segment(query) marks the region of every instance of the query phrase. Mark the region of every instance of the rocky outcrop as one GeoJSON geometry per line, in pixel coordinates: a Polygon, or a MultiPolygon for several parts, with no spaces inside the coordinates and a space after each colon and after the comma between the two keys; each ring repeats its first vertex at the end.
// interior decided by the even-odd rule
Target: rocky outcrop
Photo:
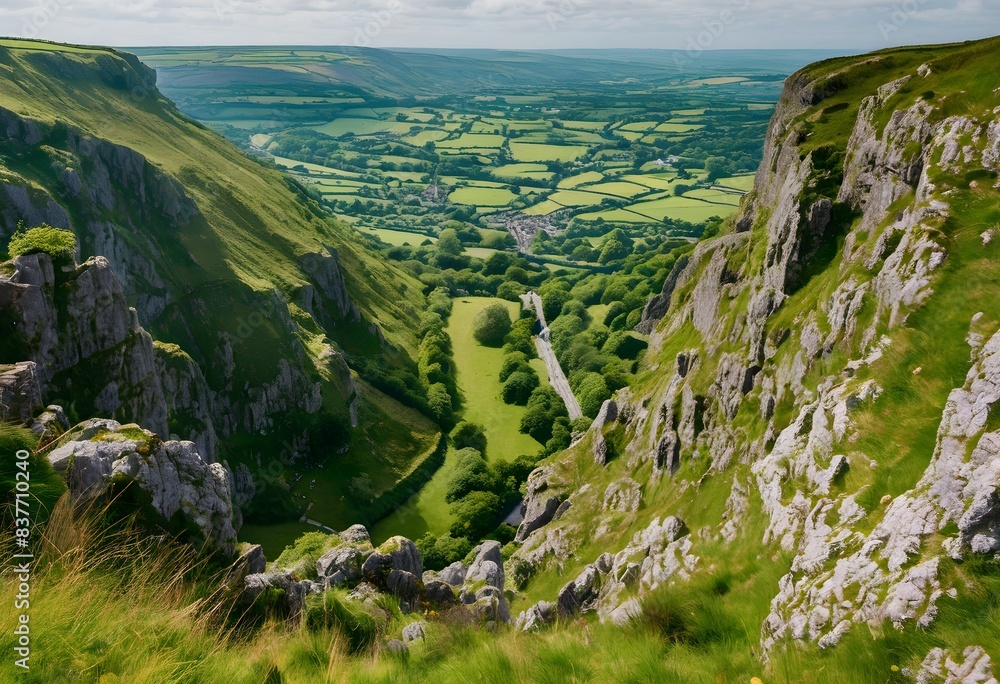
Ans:
{"type": "Polygon", "coordinates": [[[42,393],[34,362],[24,362],[11,365],[0,365],[0,422],[15,421],[26,423],[31,421],[37,407],[42,406],[42,393]]]}
{"type": "Polygon", "coordinates": [[[468,606],[479,620],[487,622],[511,622],[508,600],[504,592],[506,580],[501,545],[495,541],[486,541],[474,549],[475,558],[468,570],[460,592],[460,601],[468,606]]]}
{"type": "MultiPolygon", "coordinates": [[[[998,328],[991,286],[968,294],[970,311],[968,374],[938,415],[936,447],[919,444],[897,424],[900,392],[909,393],[914,406],[928,398],[961,361],[938,361],[965,336],[964,322],[949,318],[949,332],[931,345],[913,341],[943,335],[924,311],[940,286],[953,311],[964,299],[953,272],[969,263],[986,264],[994,257],[996,226],[968,208],[969,195],[990,204],[1000,133],[994,104],[946,116],[939,97],[923,84],[934,64],[886,84],[861,101],[849,140],[829,134],[823,119],[845,109],[842,102],[823,112],[823,99],[843,87],[860,88],[851,69],[877,69],[882,56],[869,61],[825,66],[790,78],[771,125],[754,189],[723,236],[700,243],[675,265],[660,295],[649,302],[641,327],[652,335],[645,361],[650,378],[615,396],[622,453],[610,461],[599,431],[534,474],[527,501],[535,506],[534,522],[506,566],[516,588],[543,572],[573,572],[557,598],[562,616],[595,611],[604,619],[624,623],[639,614],[641,597],[654,587],[682,581],[698,571],[716,572],[717,546],[760,545],[762,556],[793,559],[775,594],[760,636],[763,652],[796,639],[829,649],[857,625],[926,627],[938,618],[937,603],[958,592],[949,559],[1000,555],[1000,481],[996,472],[1000,441],[996,423],[998,328]],[[695,509],[714,512],[691,532],[670,516],[651,524],[622,549],[621,528],[645,525],[648,506],[652,514],[695,509]],[[914,450],[908,457],[928,465],[922,477],[886,472],[901,456],[892,450],[897,441],[914,450]],[[551,489],[538,487],[537,482],[561,482],[557,495],[575,506],[549,518],[551,489]],[[593,458],[604,467],[580,482],[581,463],[593,458]],[[599,543],[611,557],[582,557],[599,543]],[[950,364],[948,373],[925,374],[938,362],[950,364]]],[[[989,673],[979,657],[963,658],[933,653],[926,682],[989,673]]],[[[524,611],[523,623],[539,623],[538,611],[524,611]]]]}
{"type": "Polygon", "coordinates": [[[137,502],[156,523],[169,527],[181,524],[181,529],[195,529],[204,544],[232,555],[238,529],[238,518],[232,503],[230,474],[222,465],[208,463],[202,459],[191,442],[163,442],[155,435],[134,425],[124,426],[109,420],[90,420],[70,432],[47,456],[54,470],[65,473],[71,494],[77,500],[87,500],[104,496],[119,496],[135,486],[143,495],[132,494],[128,500],[137,502]]]}
{"type": "Polygon", "coordinates": [[[9,322],[3,353],[33,362],[41,395],[45,401],[57,400],[80,416],[102,415],[140,424],[158,434],[169,435],[170,420],[190,426],[184,437],[195,441],[205,459],[214,460],[215,441],[205,380],[193,362],[167,365],[168,354],[158,353],[151,337],[139,324],[135,310],[131,308],[108,260],[97,256],[80,265],[55,267],[47,253],[15,258],[11,276],[0,276],[0,312],[9,322]]]}

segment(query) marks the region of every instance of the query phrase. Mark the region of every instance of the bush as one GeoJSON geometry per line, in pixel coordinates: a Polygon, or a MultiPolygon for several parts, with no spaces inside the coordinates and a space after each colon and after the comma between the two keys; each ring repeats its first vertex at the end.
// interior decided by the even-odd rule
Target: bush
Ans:
{"type": "Polygon", "coordinates": [[[76,244],[76,237],[72,232],[44,225],[26,230],[20,229],[13,234],[8,245],[8,251],[11,258],[40,253],[45,253],[51,256],[54,262],[61,263],[72,262],[75,256],[76,244]]]}
{"type": "Polygon", "coordinates": [[[474,491],[452,505],[452,512],[457,521],[451,527],[451,536],[478,540],[493,529],[502,510],[502,501],[496,493],[484,491],[474,491]]]}
{"type": "Polygon", "coordinates": [[[554,390],[548,387],[539,387],[533,393],[527,404],[527,410],[520,423],[520,431],[529,435],[541,444],[546,444],[552,437],[553,426],[557,418],[569,415],[561,398],[554,390]]]}
{"type": "Polygon", "coordinates": [[[473,449],[463,449],[458,455],[458,461],[448,483],[445,496],[445,500],[449,503],[453,503],[476,491],[487,491],[496,488],[496,477],[481,453],[473,449]]]}
{"type": "Polygon", "coordinates": [[[591,372],[584,375],[577,385],[575,392],[584,414],[592,418],[596,417],[605,401],[611,398],[611,392],[603,376],[598,373],[591,372]]]}
{"type": "Polygon", "coordinates": [[[537,324],[534,318],[521,318],[513,324],[512,328],[505,341],[504,351],[508,353],[521,352],[528,360],[537,357],[537,350],[533,338],[534,331],[537,324]]]}
{"type": "Polygon", "coordinates": [[[471,552],[473,544],[466,538],[462,537],[457,538],[448,534],[438,537],[428,533],[415,542],[423,560],[425,569],[432,570],[440,570],[455,562],[463,560],[471,552]]]}
{"type": "Polygon", "coordinates": [[[539,386],[540,382],[537,374],[529,367],[528,371],[518,371],[511,374],[504,384],[501,393],[503,401],[508,404],[519,405],[526,405],[528,402],[533,391],[539,386]]]}
{"type": "Polygon", "coordinates": [[[452,399],[445,384],[432,384],[428,389],[427,400],[431,413],[440,425],[445,426],[450,425],[453,419],[453,415],[454,409],[452,399]]]}
{"type": "Polygon", "coordinates": [[[509,377],[517,372],[527,372],[531,369],[527,355],[519,351],[513,351],[504,356],[499,376],[500,382],[506,382],[509,377]]]}
{"type": "Polygon", "coordinates": [[[506,337],[511,331],[513,325],[508,308],[504,304],[495,303],[487,307],[478,313],[473,322],[473,335],[483,346],[498,347],[502,345],[506,337]]]}
{"type": "Polygon", "coordinates": [[[305,533],[285,548],[275,561],[275,566],[282,569],[291,569],[298,577],[315,580],[317,576],[316,563],[322,555],[339,544],[340,540],[338,536],[317,531],[305,533]]]}

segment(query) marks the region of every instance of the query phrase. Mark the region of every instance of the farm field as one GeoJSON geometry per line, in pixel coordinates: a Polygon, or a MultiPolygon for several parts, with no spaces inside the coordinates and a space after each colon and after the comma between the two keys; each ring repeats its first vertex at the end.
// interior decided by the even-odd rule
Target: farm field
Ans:
{"type": "MultiPolygon", "coordinates": [[[[581,59],[579,74],[562,73],[558,85],[547,86],[546,57],[532,53],[505,56],[487,64],[463,57],[461,70],[469,79],[465,84],[453,68],[443,78],[454,90],[446,93],[420,79],[400,83],[379,63],[379,56],[350,49],[178,48],[141,54],[164,75],[163,89],[186,110],[254,153],[284,169],[318,201],[368,235],[391,247],[416,247],[411,234],[433,235],[450,221],[467,222],[481,230],[579,233],[595,240],[619,227],[635,238],[698,236],[705,220],[730,217],[753,182],[750,173],[759,164],[760,140],[780,91],[781,79],[751,64],[737,73],[699,72],[697,63],[670,80],[638,64],[615,68],[639,74],[647,86],[638,88],[628,79],[595,78],[598,62],[581,59]],[[245,89],[227,76],[234,67],[258,69],[263,78],[245,89]],[[196,64],[200,85],[185,85],[196,64]],[[296,67],[307,70],[309,76],[297,76],[296,67]]],[[[435,77],[443,65],[412,52],[391,54],[435,77]]]]}

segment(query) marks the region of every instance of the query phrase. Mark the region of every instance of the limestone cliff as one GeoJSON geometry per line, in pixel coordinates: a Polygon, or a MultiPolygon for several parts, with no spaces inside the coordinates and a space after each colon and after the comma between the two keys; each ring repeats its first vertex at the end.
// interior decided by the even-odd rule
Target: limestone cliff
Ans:
{"type": "MultiPolygon", "coordinates": [[[[617,421],[595,426],[583,441],[533,475],[517,549],[507,569],[530,598],[533,575],[559,572],[571,580],[556,598],[560,615],[592,610],[619,623],[638,613],[637,596],[741,560],[749,545],[785,568],[759,633],[763,657],[787,642],[829,649],[860,625],[927,626],[935,620],[940,604],[973,590],[974,581],[955,574],[956,563],[1000,552],[1000,423],[998,272],[1000,90],[969,82],[986,73],[997,41],[961,48],[916,50],[822,63],[791,77],[774,116],[753,190],[725,235],[702,243],[671,274],[662,294],[650,301],[642,327],[653,332],[642,379],[616,397],[617,421]],[[594,445],[615,439],[619,459],[594,464],[594,445]]],[[[944,651],[928,654],[928,682],[945,676],[944,651]]],[[[536,624],[545,607],[539,604],[523,615],[521,624],[536,624]]],[[[978,649],[974,667],[989,673],[991,656],[978,649]]],[[[950,653],[961,653],[976,643],[950,643],[950,653]]]]}

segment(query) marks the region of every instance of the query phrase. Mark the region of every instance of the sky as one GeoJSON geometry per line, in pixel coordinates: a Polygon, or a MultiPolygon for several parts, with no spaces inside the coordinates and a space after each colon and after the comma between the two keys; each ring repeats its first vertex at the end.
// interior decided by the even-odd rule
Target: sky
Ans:
{"type": "Polygon", "coordinates": [[[897,45],[959,41],[1000,33],[1000,0],[421,0],[57,0],[0,0],[0,34],[76,43],[120,46],[181,45],[354,45],[372,47],[497,48],[513,49],[580,48],[736,49],[773,48],[823,48],[864,51],[897,45]]]}

